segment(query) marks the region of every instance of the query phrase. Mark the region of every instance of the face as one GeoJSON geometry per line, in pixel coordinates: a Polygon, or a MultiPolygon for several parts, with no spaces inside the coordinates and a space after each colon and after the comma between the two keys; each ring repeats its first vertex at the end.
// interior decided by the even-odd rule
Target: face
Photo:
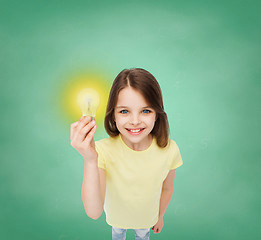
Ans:
{"type": "Polygon", "coordinates": [[[131,87],[127,87],[120,91],[118,96],[117,103],[115,107],[115,119],[116,125],[121,135],[123,140],[126,144],[126,145],[135,150],[145,150],[151,143],[152,139],[151,132],[154,126],[156,118],[156,113],[147,102],[144,98],[141,93],[131,87]]]}

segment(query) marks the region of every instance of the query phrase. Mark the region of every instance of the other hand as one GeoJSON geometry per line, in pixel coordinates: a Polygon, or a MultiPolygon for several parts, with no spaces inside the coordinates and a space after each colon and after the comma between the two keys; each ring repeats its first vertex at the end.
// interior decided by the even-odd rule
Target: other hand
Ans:
{"type": "Polygon", "coordinates": [[[152,228],[153,231],[155,235],[155,233],[160,233],[162,229],[164,224],[163,223],[163,217],[159,217],[158,221],[152,228]]]}

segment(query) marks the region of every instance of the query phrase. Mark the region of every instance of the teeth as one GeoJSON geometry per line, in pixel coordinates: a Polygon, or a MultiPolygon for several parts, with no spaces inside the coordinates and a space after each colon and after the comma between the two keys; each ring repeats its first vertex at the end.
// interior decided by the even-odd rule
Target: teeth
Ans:
{"type": "Polygon", "coordinates": [[[134,133],[141,131],[142,129],[133,130],[131,129],[129,130],[134,133]]]}

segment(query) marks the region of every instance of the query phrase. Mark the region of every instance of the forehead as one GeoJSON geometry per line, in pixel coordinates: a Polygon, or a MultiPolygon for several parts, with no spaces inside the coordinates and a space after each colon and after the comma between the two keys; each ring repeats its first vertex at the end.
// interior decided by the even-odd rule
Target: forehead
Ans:
{"type": "Polygon", "coordinates": [[[125,106],[140,106],[149,105],[149,104],[144,97],[140,92],[130,87],[125,87],[127,88],[122,89],[119,93],[116,106],[122,105],[125,106]]]}

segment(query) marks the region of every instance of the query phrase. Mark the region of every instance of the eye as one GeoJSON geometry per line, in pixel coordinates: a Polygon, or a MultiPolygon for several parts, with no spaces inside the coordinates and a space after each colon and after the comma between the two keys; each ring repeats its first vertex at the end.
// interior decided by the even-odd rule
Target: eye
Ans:
{"type": "Polygon", "coordinates": [[[147,109],[143,110],[143,113],[150,113],[151,111],[147,109]]]}
{"type": "Polygon", "coordinates": [[[128,110],[121,110],[120,113],[124,114],[128,113],[128,110]]]}

